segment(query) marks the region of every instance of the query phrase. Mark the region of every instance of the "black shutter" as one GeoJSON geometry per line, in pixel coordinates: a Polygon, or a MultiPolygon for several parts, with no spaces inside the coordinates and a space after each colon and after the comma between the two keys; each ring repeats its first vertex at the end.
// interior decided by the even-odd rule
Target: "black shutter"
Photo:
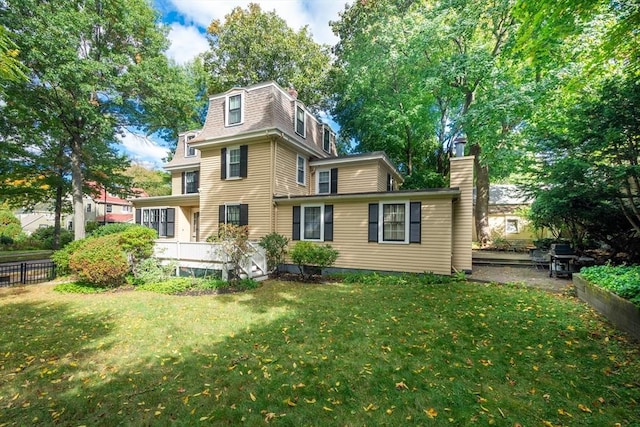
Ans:
{"type": "Polygon", "coordinates": [[[142,221],[141,220],[142,209],[136,209],[135,212],[135,223],[137,224],[141,224],[142,221]]]}
{"type": "Polygon", "coordinates": [[[333,241],[333,205],[324,205],[324,241],[333,241]]]}
{"type": "Polygon", "coordinates": [[[199,171],[195,171],[194,176],[195,174],[194,178],[195,184],[193,193],[199,193],[199,179],[200,171],[198,170],[199,171]]]}
{"type": "Polygon", "coordinates": [[[330,193],[335,195],[338,191],[338,168],[332,168],[330,171],[330,193]]]}
{"type": "Polygon", "coordinates": [[[222,148],[221,151],[220,162],[221,160],[221,179],[223,180],[227,178],[226,168],[227,158],[227,148],[222,148]]]}
{"type": "Polygon", "coordinates": [[[240,147],[240,177],[245,178],[247,177],[247,173],[248,151],[248,147],[247,145],[243,145],[241,146],[240,147]]]}
{"type": "Polygon", "coordinates": [[[248,204],[240,204],[240,214],[239,225],[242,226],[248,225],[248,204]]]}
{"type": "Polygon", "coordinates": [[[409,243],[421,243],[421,202],[410,202],[410,218],[409,239],[409,243]]]}
{"type": "Polygon", "coordinates": [[[226,218],[225,211],[226,213],[225,205],[219,205],[219,223],[226,223],[226,218]]]}
{"type": "Polygon", "coordinates": [[[186,188],[186,172],[182,172],[181,177],[182,177],[181,184],[181,194],[185,194],[187,193],[186,188]]]}
{"type": "Polygon", "coordinates": [[[175,208],[167,208],[166,211],[166,237],[174,237],[175,233],[175,208]]]}
{"type": "Polygon", "coordinates": [[[301,210],[300,206],[293,206],[293,217],[292,240],[300,240],[300,232],[301,210]]]}
{"type": "Polygon", "coordinates": [[[369,204],[368,221],[368,242],[378,242],[378,213],[379,205],[376,203],[369,204]]]}

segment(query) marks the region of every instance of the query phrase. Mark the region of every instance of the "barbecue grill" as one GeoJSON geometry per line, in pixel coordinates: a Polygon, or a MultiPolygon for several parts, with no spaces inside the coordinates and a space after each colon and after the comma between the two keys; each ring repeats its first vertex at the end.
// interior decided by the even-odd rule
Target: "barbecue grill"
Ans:
{"type": "Polygon", "coordinates": [[[575,250],[568,244],[555,243],[557,244],[552,244],[549,252],[550,260],[549,273],[549,277],[551,277],[555,274],[556,278],[561,275],[572,277],[571,276],[574,271],[574,263],[577,258],[575,250]]]}

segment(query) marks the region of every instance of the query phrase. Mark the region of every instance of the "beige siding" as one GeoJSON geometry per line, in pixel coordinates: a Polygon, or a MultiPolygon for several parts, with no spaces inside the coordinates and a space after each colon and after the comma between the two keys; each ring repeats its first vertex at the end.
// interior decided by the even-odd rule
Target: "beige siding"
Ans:
{"type": "Polygon", "coordinates": [[[346,193],[369,192],[379,191],[377,183],[378,181],[378,164],[376,160],[371,161],[340,165],[338,172],[338,193],[346,193]]]}
{"type": "Polygon", "coordinates": [[[171,181],[172,185],[172,195],[177,195],[182,194],[182,172],[180,171],[173,171],[172,173],[172,177],[171,181]]]}
{"type": "Polygon", "coordinates": [[[312,194],[312,183],[310,177],[307,157],[307,164],[306,185],[301,185],[297,183],[297,157],[298,153],[281,143],[274,142],[275,159],[274,164],[275,169],[274,190],[275,195],[305,195],[312,194]]]}
{"type": "MultiPolygon", "coordinates": [[[[428,272],[447,275],[451,274],[451,198],[436,199],[422,200],[422,211],[421,244],[397,244],[368,242],[368,202],[346,202],[334,203],[334,240],[328,243],[340,252],[336,267],[387,271],[428,272]]],[[[277,231],[291,239],[292,235],[292,205],[277,206],[277,231]]]]}
{"type": "Polygon", "coordinates": [[[453,267],[459,271],[471,271],[472,267],[472,242],[473,202],[472,198],[473,188],[473,180],[474,156],[452,158],[450,165],[450,186],[459,188],[461,192],[461,197],[453,204],[453,267]]]}
{"type": "Polygon", "coordinates": [[[266,140],[258,143],[250,144],[248,148],[248,177],[243,179],[220,180],[220,148],[202,151],[200,195],[200,236],[202,240],[217,232],[219,217],[218,206],[227,203],[241,203],[249,205],[249,227],[251,239],[257,239],[271,232],[271,204],[272,197],[270,193],[271,172],[270,163],[270,142],[266,140]]]}
{"type": "MultiPolygon", "coordinates": [[[[378,191],[387,191],[387,175],[390,174],[393,176],[393,171],[380,161],[378,173],[378,182],[377,180],[378,187],[378,191]]],[[[393,185],[393,190],[398,190],[398,182],[394,176],[393,185]]]]}

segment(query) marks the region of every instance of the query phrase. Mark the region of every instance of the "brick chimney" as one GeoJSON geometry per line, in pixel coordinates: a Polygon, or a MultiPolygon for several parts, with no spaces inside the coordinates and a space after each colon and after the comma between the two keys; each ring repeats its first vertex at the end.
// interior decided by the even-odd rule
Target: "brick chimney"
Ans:
{"type": "Polygon", "coordinates": [[[288,92],[293,99],[297,99],[298,95],[298,93],[293,84],[289,84],[288,92]]]}

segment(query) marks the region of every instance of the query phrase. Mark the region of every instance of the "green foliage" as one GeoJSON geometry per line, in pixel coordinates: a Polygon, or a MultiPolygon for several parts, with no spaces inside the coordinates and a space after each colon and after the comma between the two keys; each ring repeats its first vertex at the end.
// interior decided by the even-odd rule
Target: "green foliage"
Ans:
{"type": "Polygon", "coordinates": [[[78,294],[94,294],[104,292],[108,290],[103,287],[95,286],[95,285],[82,282],[69,282],[59,284],[54,287],[54,291],[61,293],[78,294]]]}
{"type": "Polygon", "coordinates": [[[164,171],[146,169],[142,166],[138,165],[131,165],[125,172],[125,174],[133,179],[133,187],[143,189],[148,196],[162,196],[171,194],[171,174],[164,171]]]}
{"type": "Polygon", "coordinates": [[[239,7],[234,8],[231,13],[225,16],[224,23],[216,19],[208,27],[210,50],[204,54],[205,66],[211,77],[210,93],[223,92],[235,86],[245,86],[273,80],[286,89],[291,84],[298,90],[299,97],[308,107],[319,107],[326,97],[326,79],[330,65],[329,49],[314,42],[306,26],[296,32],[287,26],[287,22],[272,11],[264,12],[256,2],[248,5],[246,10],[239,7]]]}
{"type": "Polygon", "coordinates": [[[600,266],[586,267],[581,269],[580,273],[585,279],[594,284],[610,291],[624,298],[629,300],[640,308],[640,266],[618,266],[604,265],[600,266]]]}
{"type": "Polygon", "coordinates": [[[87,239],[69,256],[69,269],[79,277],[81,281],[85,281],[96,286],[105,287],[110,287],[119,286],[125,283],[125,277],[130,270],[130,266],[126,256],[120,243],[120,234],[110,235],[87,239]]]}
{"type": "Polygon", "coordinates": [[[19,219],[14,215],[12,211],[6,208],[0,207],[0,237],[4,237],[9,239],[14,240],[22,233],[22,227],[19,219]]]}
{"type": "Polygon", "coordinates": [[[124,251],[126,252],[133,266],[134,270],[137,263],[144,259],[152,256],[155,240],[157,237],[157,232],[150,228],[135,224],[118,234],[119,236],[119,243],[124,251]]]}
{"type": "Polygon", "coordinates": [[[334,264],[338,257],[339,253],[337,250],[333,249],[331,245],[327,244],[318,244],[307,241],[298,241],[293,247],[290,252],[290,257],[293,263],[297,265],[303,280],[308,280],[313,274],[314,270],[320,270],[323,268],[329,267],[334,264]],[[316,268],[309,268],[311,266],[316,268]]]}
{"type": "Polygon", "coordinates": [[[136,224],[130,223],[112,223],[104,225],[98,227],[93,231],[89,235],[88,237],[97,237],[109,235],[119,233],[128,230],[132,228],[140,227],[141,226],[136,224]]]}
{"type": "Polygon", "coordinates": [[[133,284],[138,285],[147,283],[160,282],[167,280],[173,276],[175,272],[175,264],[170,264],[164,265],[160,264],[159,260],[153,257],[147,257],[149,258],[142,259],[136,266],[133,272],[134,273],[133,284]]]}
{"type": "Polygon", "coordinates": [[[284,263],[287,252],[287,247],[289,242],[288,238],[276,232],[271,233],[262,237],[258,243],[266,250],[267,266],[269,271],[276,271],[279,266],[284,263]]]}
{"type": "Polygon", "coordinates": [[[172,277],[174,278],[167,279],[160,282],[155,282],[145,283],[136,287],[136,290],[141,290],[164,294],[178,294],[183,293],[193,288],[195,284],[201,280],[188,277],[172,277]]]}
{"type": "MultiPolygon", "coordinates": [[[[35,240],[40,242],[41,248],[46,249],[54,249],[53,245],[54,241],[55,228],[56,227],[52,226],[45,227],[39,228],[31,234],[31,238],[35,240]]],[[[61,229],[59,237],[59,247],[63,248],[73,240],[73,234],[65,229],[61,229]]]]}
{"type": "Polygon", "coordinates": [[[80,240],[73,241],[68,244],[63,248],[54,252],[51,257],[56,266],[56,271],[59,276],[67,275],[73,273],[69,265],[70,258],[73,253],[85,244],[86,239],[80,240]]]}
{"type": "Polygon", "coordinates": [[[341,275],[343,283],[352,284],[357,284],[381,286],[401,286],[417,284],[424,285],[441,285],[464,281],[464,278],[438,275],[428,272],[419,274],[415,273],[388,274],[375,272],[371,273],[358,273],[347,273],[341,275]]]}

